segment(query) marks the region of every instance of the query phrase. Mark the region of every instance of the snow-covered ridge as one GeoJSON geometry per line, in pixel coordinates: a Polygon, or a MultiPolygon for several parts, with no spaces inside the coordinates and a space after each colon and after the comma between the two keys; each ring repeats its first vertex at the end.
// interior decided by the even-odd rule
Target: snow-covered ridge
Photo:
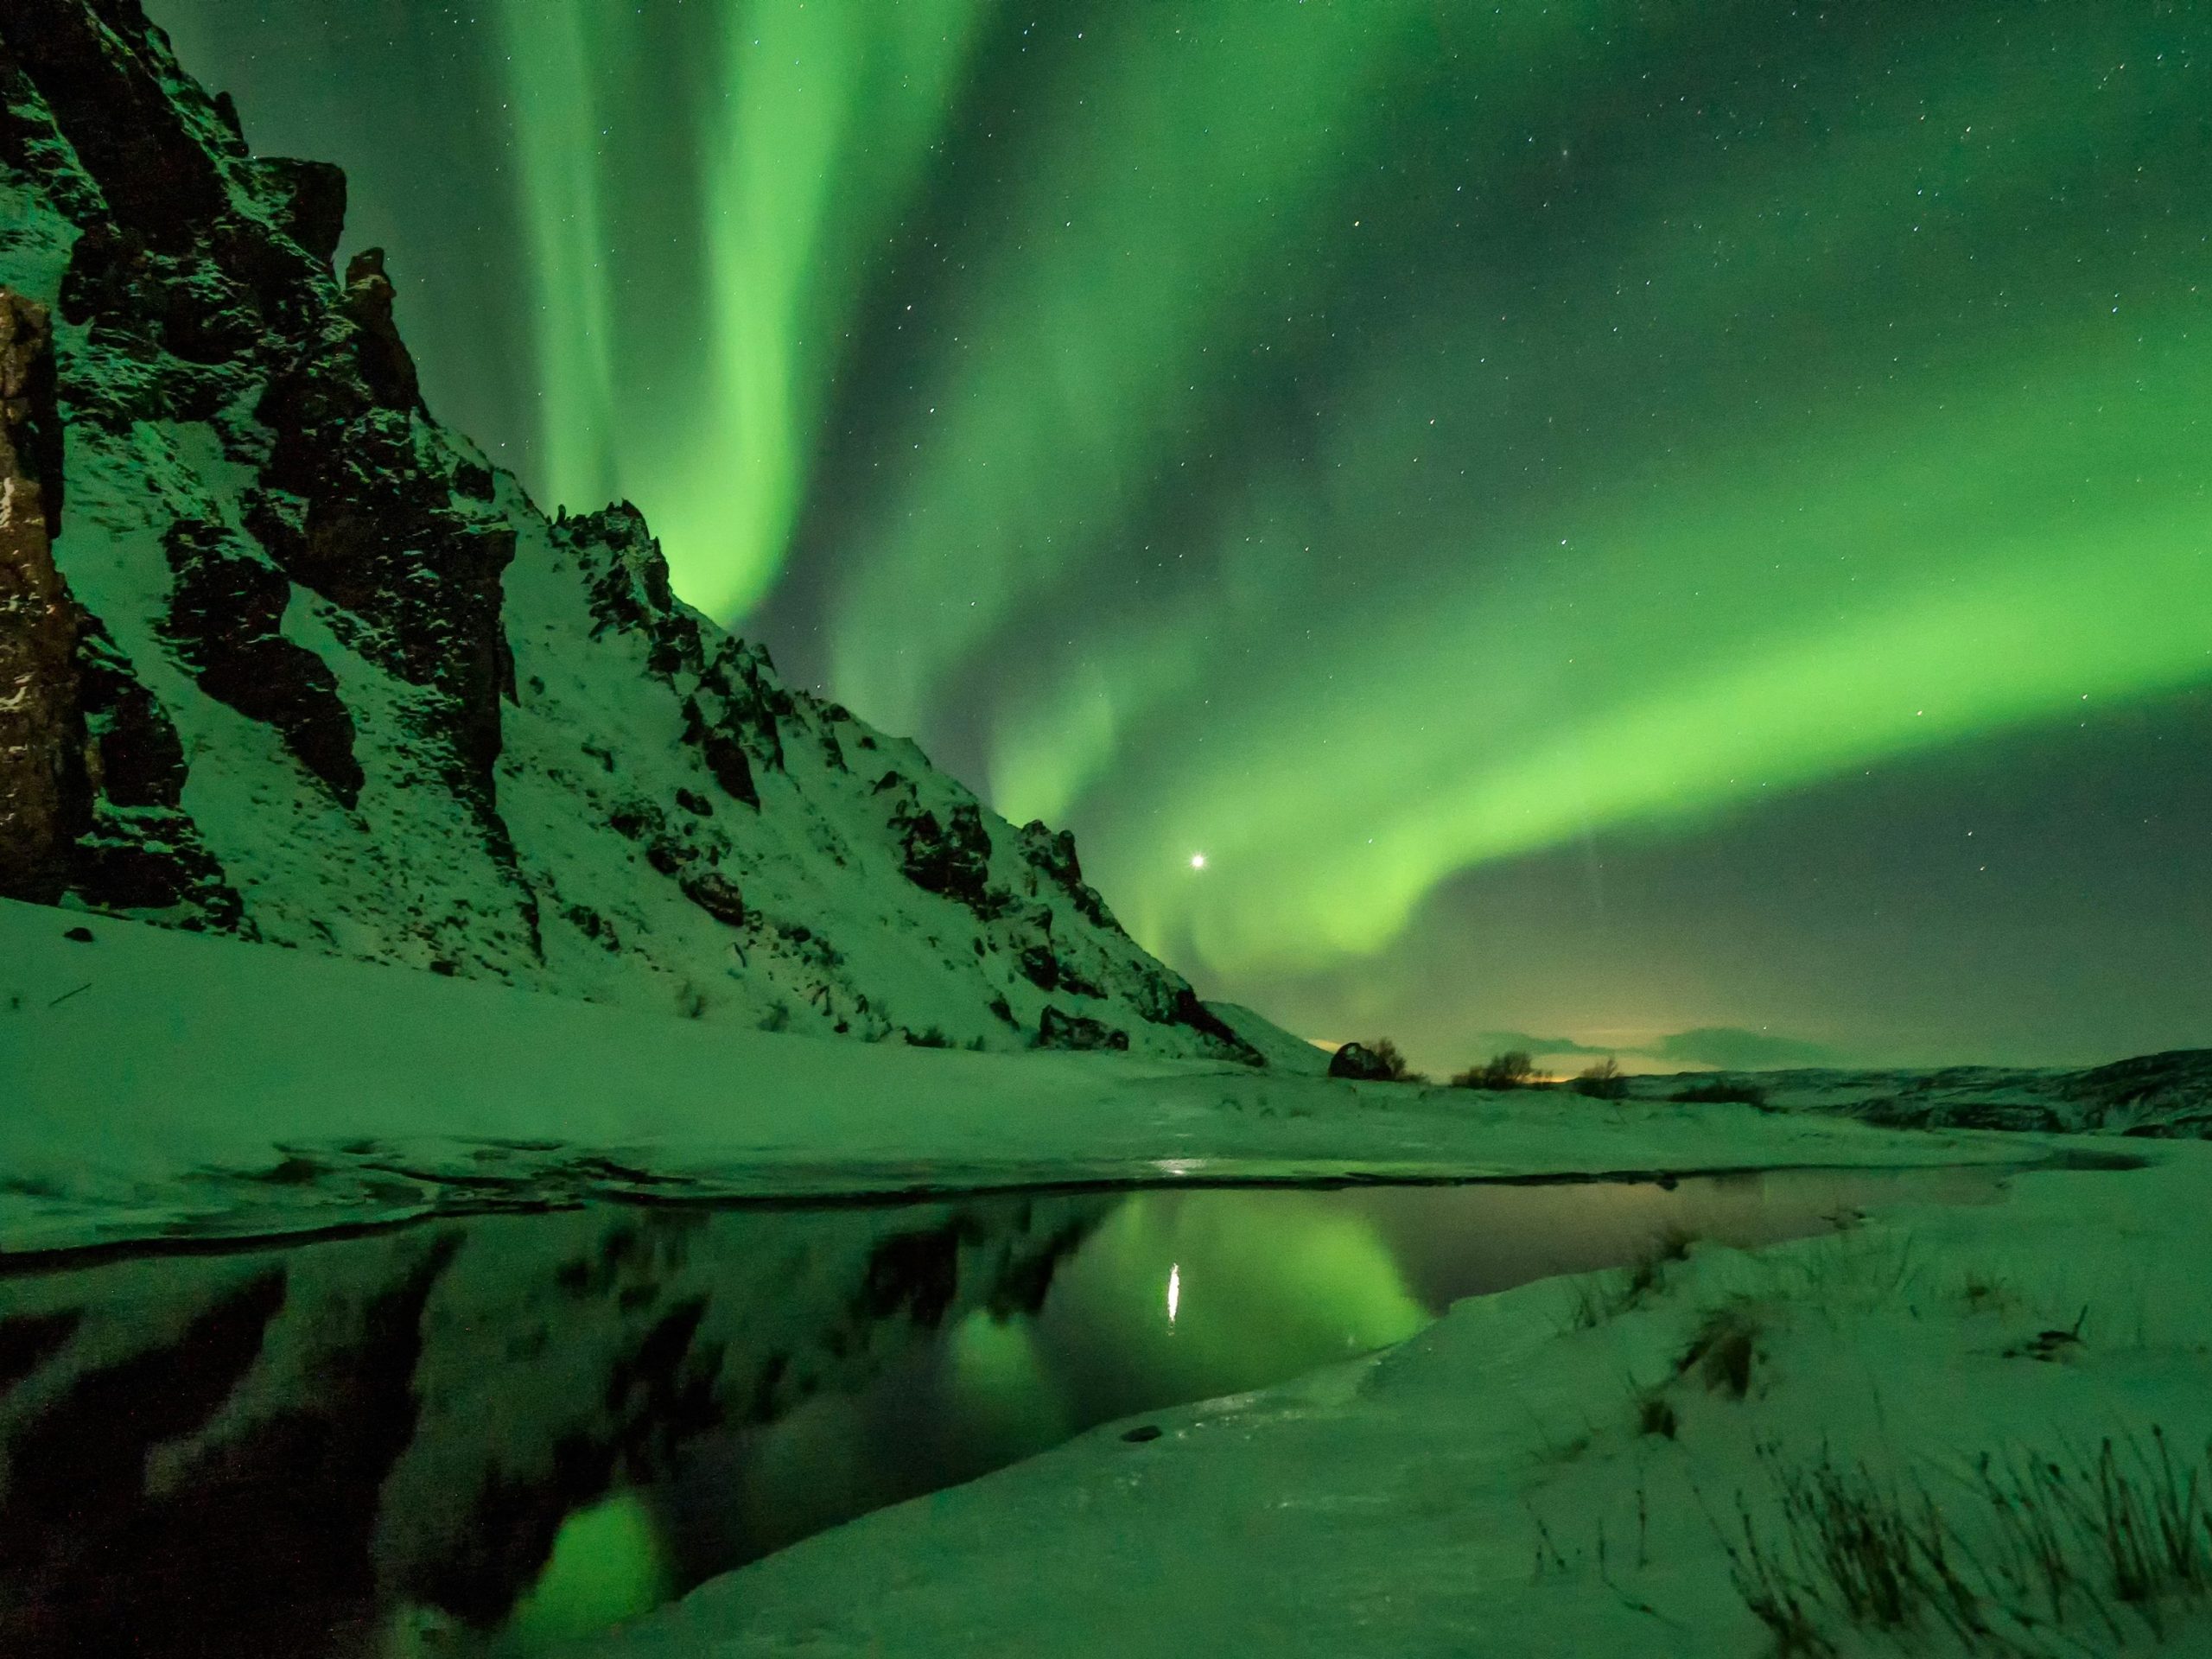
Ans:
{"type": "Polygon", "coordinates": [[[1635,1077],[1627,1085],[1632,1098],[1656,1101],[1679,1097],[1754,1100],[1769,1109],[1823,1113],[1891,1128],[2023,1131],[2041,1134],[2103,1134],[2158,1139],[2212,1139],[2212,1049],[2168,1051],[2085,1069],[1956,1066],[1929,1070],[1857,1070],[1823,1068],[1635,1077]]]}
{"type": "Polygon", "coordinates": [[[1040,1044],[1264,1063],[1256,1051],[1122,932],[1064,835],[1001,820],[915,748],[779,681],[767,658],[676,601],[650,531],[630,507],[549,523],[510,477],[430,416],[392,315],[393,290],[374,250],[336,272],[346,186],[335,168],[251,156],[229,104],[192,82],[135,0],[11,0],[0,18],[0,285],[19,297],[32,350],[50,353],[52,410],[26,405],[30,435],[63,432],[50,550],[0,542],[0,594],[47,594],[9,607],[0,631],[67,632],[74,649],[38,671],[38,723],[0,774],[0,816],[16,819],[40,779],[60,799],[38,846],[0,842],[0,893],[703,1020],[1006,1050],[1040,1044]]]}

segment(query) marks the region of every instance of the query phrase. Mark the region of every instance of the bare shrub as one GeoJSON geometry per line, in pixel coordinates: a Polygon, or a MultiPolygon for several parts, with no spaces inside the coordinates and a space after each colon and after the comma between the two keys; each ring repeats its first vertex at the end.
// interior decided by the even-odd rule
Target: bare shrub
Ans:
{"type": "Polygon", "coordinates": [[[1386,1037],[1378,1037],[1365,1046],[1382,1067],[1382,1080],[1396,1082],[1418,1082],[1426,1080],[1411,1068],[1405,1057],[1395,1041],[1386,1037]]]}
{"type": "Polygon", "coordinates": [[[1612,1058],[1608,1057],[1579,1073],[1570,1085],[1576,1093],[1587,1097],[1607,1100],[1620,1100],[1627,1097],[1628,1080],[1612,1058]]]}
{"type": "Polygon", "coordinates": [[[1678,1376],[1697,1370],[1708,1389],[1740,1401],[1748,1392],[1762,1325],[1757,1307],[1739,1299],[1708,1311],[1677,1364],[1678,1376]]]}
{"type": "Polygon", "coordinates": [[[1536,1081],[1532,1056],[1528,1052],[1516,1050],[1497,1053],[1483,1065],[1459,1073],[1450,1079],[1453,1086],[1501,1091],[1534,1086],[1536,1081]]]}

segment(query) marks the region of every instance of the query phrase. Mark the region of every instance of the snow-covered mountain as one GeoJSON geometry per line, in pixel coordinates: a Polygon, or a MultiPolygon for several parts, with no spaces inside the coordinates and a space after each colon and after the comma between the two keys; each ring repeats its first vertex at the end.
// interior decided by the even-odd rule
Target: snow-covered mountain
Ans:
{"type": "Polygon", "coordinates": [[[1122,931],[1062,833],[1001,821],[915,748],[779,681],[767,657],[673,598],[658,545],[632,507],[548,521],[515,482],[424,408],[379,251],[357,252],[338,275],[346,186],[332,166],[251,156],[230,101],[194,84],[135,0],[8,0],[0,22],[0,893],[643,1008],[792,1029],[991,1047],[1094,1046],[1265,1064],[1256,1050],[1122,931]]]}

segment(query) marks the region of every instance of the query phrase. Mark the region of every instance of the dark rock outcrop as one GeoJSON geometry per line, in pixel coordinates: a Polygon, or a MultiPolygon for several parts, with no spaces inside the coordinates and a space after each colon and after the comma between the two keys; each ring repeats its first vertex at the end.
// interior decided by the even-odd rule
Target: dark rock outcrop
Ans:
{"type": "Polygon", "coordinates": [[[741,891],[735,883],[716,872],[708,871],[683,876],[678,884],[685,896],[710,916],[731,927],[742,927],[749,918],[741,891]]]}
{"type": "Polygon", "coordinates": [[[988,890],[991,842],[975,803],[963,803],[954,805],[943,822],[931,810],[911,811],[902,807],[892,822],[904,853],[904,869],[908,879],[925,890],[953,899],[974,910],[987,911],[995,907],[988,890]]]}
{"type": "Polygon", "coordinates": [[[1390,1081],[1395,1075],[1389,1065],[1372,1050],[1357,1042],[1346,1042],[1331,1058],[1326,1074],[1329,1077],[1363,1081],[1390,1081]]]}
{"type": "Polygon", "coordinates": [[[342,238],[348,202],[347,180],[342,169],[328,162],[269,157],[257,163],[283,205],[278,222],[286,235],[302,250],[325,265],[333,266],[342,238]]]}
{"type": "Polygon", "coordinates": [[[412,410],[421,404],[419,375],[411,356],[399,334],[395,321],[396,290],[386,272],[385,250],[373,247],[353,256],[346,270],[344,309],[360,329],[355,346],[363,378],[383,407],[400,410],[412,410]]]}
{"type": "Polygon", "coordinates": [[[1049,993],[1058,988],[1060,982],[1060,966],[1049,944],[1041,943],[1025,946],[1019,953],[1017,962],[1026,977],[1040,989],[1049,993]]]}
{"type": "Polygon", "coordinates": [[[397,389],[372,385],[361,365],[378,360],[373,340],[333,314],[305,353],[291,357],[270,377],[255,412],[258,424],[272,435],[258,488],[245,504],[245,525],[283,574],[331,603],[331,625],[343,643],[426,696],[411,700],[410,721],[452,785],[486,816],[493,810],[491,769],[501,748],[501,699],[512,692],[512,658],[501,623],[502,578],[516,549],[515,528],[459,491],[460,459],[423,445],[410,415],[392,404],[397,389]]]}
{"type": "Polygon", "coordinates": [[[1078,912],[1096,926],[1121,931],[1098,892],[1084,881],[1072,834],[1065,830],[1053,831],[1040,821],[1032,820],[1020,830],[1021,849],[1026,859],[1072,901],[1078,912]]]}
{"type": "Polygon", "coordinates": [[[1267,1059],[1230,1026],[1205,1005],[1192,988],[1185,984],[1175,991],[1167,1021],[1194,1030],[1212,1039],[1230,1057],[1243,1064],[1257,1067],[1266,1066],[1267,1059]]]}
{"type": "Polygon", "coordinates": [[[348,809],[356,804],[365,777],[353,751],[355,723],[337,691],[335,677],[323,659],[284,636],[283,626],[293,585],[268,559],[219,524],[180,518],[164,533],[163,546],[176,579],[162,628],[207,694],[248,717],[275,728],[295,756],[348,809]]]}
{"type": "Polygon", "coordinates": [[[75,897],[97,909],[153,914],[181,926],[256,935],[240,899],[181,804],[188,769],[181,742],[166,711],[141,682],[130,662],[97,623],[88,618],[74,658],[83,715],[90,823],[73,850],[69,886],[75,897]]]}
{"type": "Polygon", "coordinates": [[[115,41],[144,36],[149,27],[137,0],[10,0],[3,38],[7,49],[33,60],[36,92],[84,170],[119,218],[137,225],[156,248],[187,248],[227,206],[217,156],[225,149],[242,159],[244,143],[215,117],[213,101],[203,99],[198,111],[175,99],[152,59],[142,53],[115,50],[115,41]],[[203,113],[207,127],[195,131],[193,114],[203,113]]]}
{"type": "Polygon", "coordinates": [[[183,925],[237,925],[239,903],[180,806],[185,769],[178,735],[102,627],[74,599],[55,562],[62,496],[62,431],[47,309],[0,286],[0,894],[50,903],[73,891],[106,909],[174,912],[183,925]]]}
{"type": "Polygon", "coordinates": [[[1093,1018],[1066,1014],[1059,1008],[1047,1005],[1041,1014],[1036,1046],[1041,1048],[1080,1051],[1127,1051],[1130,1046],[1128,1033],[1093,1018]]]}

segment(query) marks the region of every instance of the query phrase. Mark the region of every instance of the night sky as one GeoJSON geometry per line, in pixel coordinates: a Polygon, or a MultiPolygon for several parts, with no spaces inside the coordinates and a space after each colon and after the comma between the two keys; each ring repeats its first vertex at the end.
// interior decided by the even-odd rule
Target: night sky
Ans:
{"type": "Polygon", "coordinates": [[[1453,1067],[1520,1033],[1651,1064],[2096,1059],[2212,1038],[2212,9],[2176,0],[1465,4],[1452,0],[1137,0],[1020,7],[983,0],[150,0],[194,72],[235,93],[257,148],[339,160],[355,187],[348,245],[387,245],[431,405],[554,504],[639,503],[691,601],[769,645],[786,673],[922,743],[1008,816],[1065,823],[1130,931],[1200,983],[1320,1039],[1392,1033],[1424,1064],[1453,1067]]]}

